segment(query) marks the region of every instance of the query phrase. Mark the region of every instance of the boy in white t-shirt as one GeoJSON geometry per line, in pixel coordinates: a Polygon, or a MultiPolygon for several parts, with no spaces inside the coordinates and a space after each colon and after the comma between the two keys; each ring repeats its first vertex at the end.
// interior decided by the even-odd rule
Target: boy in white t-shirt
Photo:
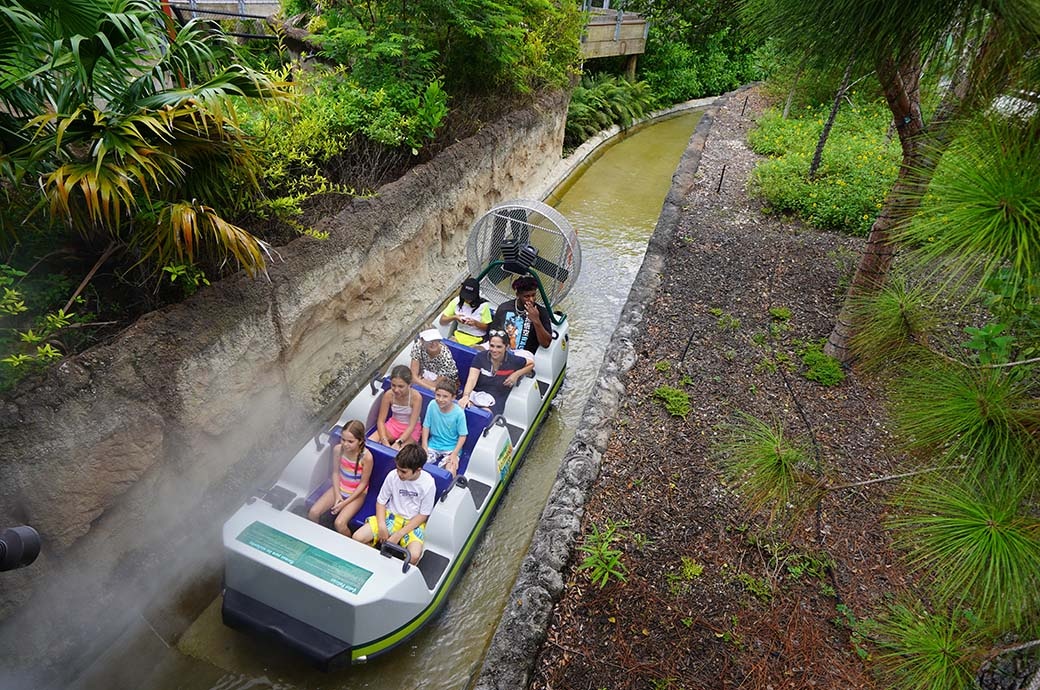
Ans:
{"type": "Polygon", "coordinates": [[[404,547],[409,552],[411,564],[417,564],[422,554],[426,521],[433,509],[436,495],[436,487],[433,477],[421,469],[427,458],[425,451],[417,445],[409,444],[400,450],[395,459],[396,471],[387,475],[378,495],[375,516],[371,516],[353,535],[354,540],[370,543],[374,546],[383,541],[404,547]]]}

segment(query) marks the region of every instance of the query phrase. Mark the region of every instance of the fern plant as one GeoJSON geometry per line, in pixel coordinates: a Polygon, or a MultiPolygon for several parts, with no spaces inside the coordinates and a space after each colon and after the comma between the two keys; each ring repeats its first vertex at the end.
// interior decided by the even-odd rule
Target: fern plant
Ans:
{"type": "Polygon", "coordinates": [[[624,130],[653,109],[654,99],[646,82],[630,82],[622,77],[604,74],[595,76],[586,76],[574,91],[568,111],[564,146],[574,148],[599,132],[617,124],[624,130]]]}

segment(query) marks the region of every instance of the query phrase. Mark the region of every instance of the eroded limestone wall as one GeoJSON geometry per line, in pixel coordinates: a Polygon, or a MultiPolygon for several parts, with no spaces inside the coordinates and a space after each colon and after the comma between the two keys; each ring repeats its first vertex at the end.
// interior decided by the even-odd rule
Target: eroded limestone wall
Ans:
{"type": "Polygon", "coordinates": [[[355,200],[317,225],[331,234],[327,242],[303,238],[280,250],[281,258],[270,267],[270,281],[236,276],[204,290],[186,302],[144,317],[111,342],[65,361],[42,380],[23,386],[0,403],[0,525],[31,524],[44,536],[44,552],[34,566],[0,576],[0,659],[32,665],[83,663],[131,618],[142,617],[161,635],[172,640],[197,611],[197,602],[215,597],[220,569],[219,526],[254,488],[267,485],[340,397],[360,387],[379,364],[400,347],[434,301],[452,291],[465,267],[465,235],[473,220],[497,202],[530,194],[560,159],[566,99],[556,93],[497,122],[381,189],[374,198],[355,200]]]}

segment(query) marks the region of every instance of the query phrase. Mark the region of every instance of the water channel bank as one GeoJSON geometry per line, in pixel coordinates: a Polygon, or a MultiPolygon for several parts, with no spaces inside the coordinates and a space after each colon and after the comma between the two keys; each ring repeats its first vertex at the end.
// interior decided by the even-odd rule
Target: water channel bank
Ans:
{"type": "Polygon", "coordinates": [[[387,656],[341,674],[324,675],[308,670],[296,656],[225,628],[219,621],[219,601],[212,603],[170,650],[143,624],[102,657],[74,687],[86,690],[120,687],[236,690],[247,688],[382,688],[417,687],[450,690],[467,686],[478,673],[488,641],[500,615],[563,454],[575,429],[583,424],[582,411],[596,378],[607,342],[605,335],[613,330],[628,294],[628,287],[642,263],[647,239],[653,228],[675,166],[700,115],[693,113],[630,130],[625,137],[593,152],[589,150],[560,164],[567,173],[580,168],[580,176],[564,185],[566,191],[553,200],[560,210],[577,224],[583,245],[584,271],[563,306],[572,324],[571,357],[566,382],[459,586],[451,594],[442,613],[414,638],[387,656]]]}
{"type": "Polygon", "coordinates": [[[693,185],[703,147],[712,126],[716,112],[729,96],[724,96],[706,108],[680,160],[641,264],[608,345],[594,386],[582,413],[582,422],[564,456],[546,505],[490,646],[476,686],[477,690],[510,690],[527,687],[539,648],[544,640],[553,605],[563,591],[563,571],[570,559],[581,525],[585,503],[599,472],[601,459],[613,428],[610,422],[616,414],[625,389],[621,379],[634,364],[637,356],[632,342],[640,330],[646,308],[660,281],[664,258],[678,222],[684,200],[693,185]]]}
{"type": "Polygon", "coordinates": [[[641,690],[648,688],[891,688],[860,655],[871,645],[856,637],[853,622],[878,615],[892,599],[918,592],[884,524],[897,484],[875,479],[910,469],[891,438],[883,382],[854,370],[829,386],[814,381],[806,353],[829,333],[865,239],[839,233],[816,231],[792,219],[767,212],[749,180],[761,158],[747,146],[747,134],[769,101],[760,88],[731,96],[716,112],[697,172],[660,259],[660,280],[646,299],[640,328],[631,334],[630,369],[617,379],[619,407],[594,440],[609,439],[598,457],[599,473],[584,505],[579,538],[592,545],[595,533],[613,525],[626,581],[613,578],[602,588],[576,567],[584,555],[579,552],[559,574],[560,594],[549,614],[529,685],[524,677],[505,687],[641,690]],[[782,427],[785,440],[805,449],[808,465],[831,485],[855,488],[827,493],[818,508],[788,530],[743,506],[748,489],[727,480],[718,446],[743,413],[782,427]],[[669,400],[688,399],[689,410],[667,409],[658,396],[665,385],[680,393],[669,400]]]}

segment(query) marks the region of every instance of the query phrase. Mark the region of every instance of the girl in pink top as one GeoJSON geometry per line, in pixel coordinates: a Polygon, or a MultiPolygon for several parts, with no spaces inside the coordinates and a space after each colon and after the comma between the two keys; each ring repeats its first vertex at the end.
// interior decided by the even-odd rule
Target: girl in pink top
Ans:
{"type": "Polygon", "coordinates": [[[419,392],[411,388],[412,376],[410,369],[402,365],[397,365],[391,371],[390,389],[382,396],[377,416],[377,430],[368,438],[398,450],[408,443],[419,441],[421,430],[420,421],[422,398],[419,392]]]}
{"type": "Polygon", "coordinates": [[[323,514],[327,512],[334,516],[333,524],[337,531],[347,536],[352,536],[347,522],[361,509],[368,489],[373,463],[373,456],[364,445],[365,435],[364,425],[359,420],[352,420],[343,427],[340,443],[333,448],[334,465],[332,475],[332,486],[314,503],[309,512],[309,518],[317,523],[323,514]]]}

